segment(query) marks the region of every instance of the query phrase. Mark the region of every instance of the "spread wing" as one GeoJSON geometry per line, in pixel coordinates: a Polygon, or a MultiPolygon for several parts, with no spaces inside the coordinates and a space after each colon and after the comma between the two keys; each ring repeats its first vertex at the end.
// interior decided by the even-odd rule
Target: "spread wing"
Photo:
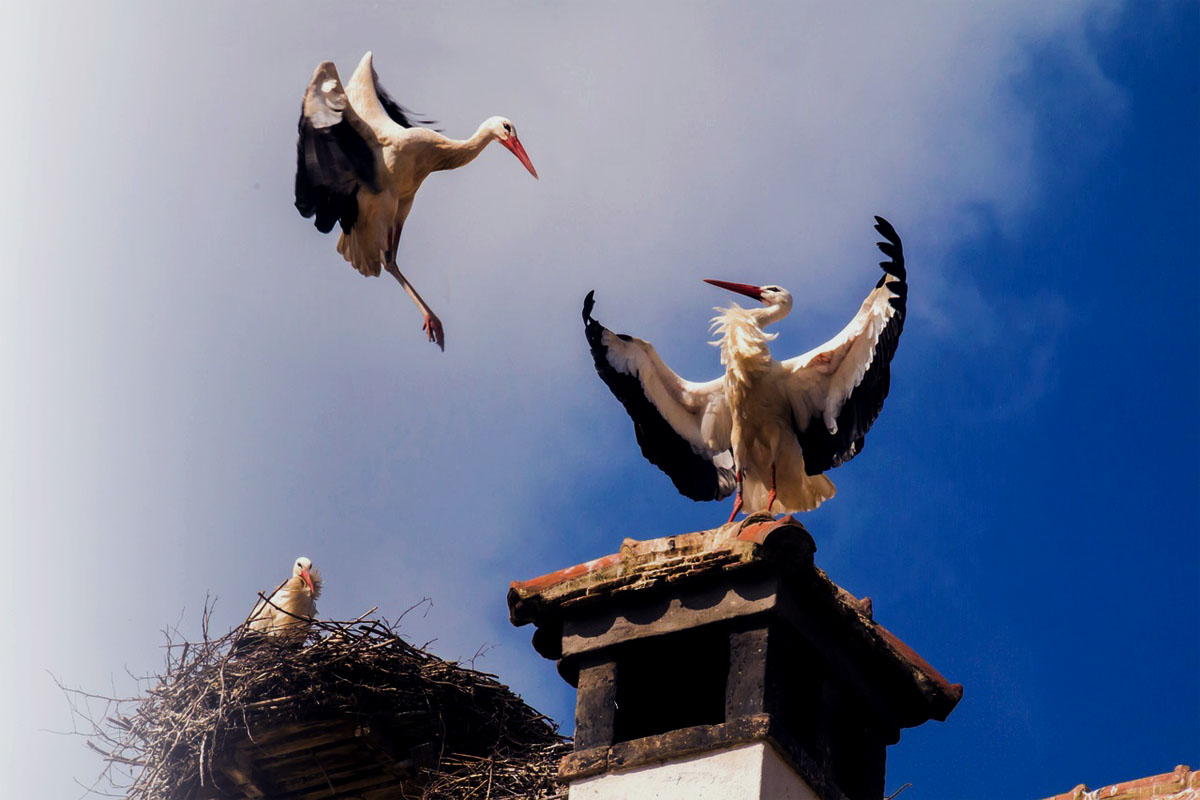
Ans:
{"type": "Polygon", "coordinates": [[[624,406],[633,421],[637,440],[645,457],[669,476],[680,493],[693,500],[718,500],[728,496],[737,488],[730,444],[731,417],[723,389],[723,378],[700,384],[683,380],[668,368],[648,342],[625,335],[614,334],[591,317],[595,292],[588,292],[583,309],[585,332],[598,374],[624,406]]]}
{"type": "Polygon", "coordinates": [[[295,206],[304,218],[315,216],[314,224],[322,233],[328,233],[338,221],[345,232],[352,230],[358,216],[357,193],[360,185],[378,191],[376,151],[377,145],[374,136],[366,137],[369,130],[350,105],[334,64],[327,61],[318,66],[307,88],[298,125],[297,168],[295,187],[295,206]]]}
{"type": "Polygon", "coordinates": [[[879,263],[885,273],[847,326],[834,338],[805,354],[782,363],[790,373],[787,383],[796,435],[803,449],[806,473],[815,475],[849,461],[863,448],[865,435],[879,414],[889,390],[890,366],[904,322],[908,287],[901,240],[890,223],[877,215],[875,229],[887,240],[876,245],[891,260],[879,263]]]}

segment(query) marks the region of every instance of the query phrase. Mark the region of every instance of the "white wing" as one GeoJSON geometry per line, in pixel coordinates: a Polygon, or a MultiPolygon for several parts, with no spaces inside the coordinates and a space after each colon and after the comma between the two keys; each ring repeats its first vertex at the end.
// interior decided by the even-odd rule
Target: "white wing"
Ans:
{"type": "Polygon", "coordinates": [[[622,403],[633,420],[637,440],[645,457],[669,476],[678,490],[692,500],[716,500],[729,496],[736,488],[732,457],[729,451],[732,420],[723,389],[723,378],[704,383],[693,383],[682,379],[668,368],[648,342],[624,335],[614,334],[591,317],[595,294],[590,291],[585,300],[583,315],[586,335],[598,374],[622,403]]]}
{"type": "Polygon", "coordinates": [[[906,272],[901,241],[891,224],[877,216],[876,230],[888,241],[878,243],[879,249],[892,260],[879,263],[885,273],[849,324],[835,337],[817,348],[782,363],[788,372],[787,387],[792,406],[797,438],[803,449],[806,473],[815,475],[849,461],[863,448],[865,435],[880,412],[890,384],[890,365],[904,323],[907,293],[906,272]]]}

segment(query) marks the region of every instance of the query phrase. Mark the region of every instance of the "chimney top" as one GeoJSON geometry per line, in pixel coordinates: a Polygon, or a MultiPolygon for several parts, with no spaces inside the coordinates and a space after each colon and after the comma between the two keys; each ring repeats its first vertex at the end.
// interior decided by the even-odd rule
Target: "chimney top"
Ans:
{"type": "Polygon", "coordinates": [[[946,718],[962,697],[962,685],[950,683],[902,641],[873,619],[871,600],[857,598],[836,585],[814,563],[815,543],[803,525],[794,519],[758,515],[713,529],[643,541],[625,539],[619,552],[509,586],[508,604],[513,625],[534,624],[533,646],[543,656],[557,661],[561,676],[577,689],[575,753],[563,759],[559,776],[573,784],[601,776],[625,780],[632,770],[766,742],[822,800],[852,800],[882,796],[885,747],[899,739],[899,729],[946,718]]]}
{"type": "MultiPolygon", "coordinates": [[[[777,520],[762,514],[713,529],[639,541],[626,537],[619,552],[524,581],[512,581],[507,596],[512,625],[535,624],[533,644],[538,653],[553,660],[564,659],[562,621],[635,595],[658,591],[666,592],[697,584],[714,584],[739,576],[768,571],[784,574],[789,582],[808,584],[814,595],[850,637],[858,641],[883,670],[893,671],[922,698],[927,715],[914,725],[929,719],[944,720],[962,697],[963,686],[951,683],[906,644],[874,619],[871,598],[859,599],[839,586],[814,564],[815,543],[805,527],[791,515],[777,520]]],[[[562,674],[574,686],[574,670],[567,669],[562,674]]]]}

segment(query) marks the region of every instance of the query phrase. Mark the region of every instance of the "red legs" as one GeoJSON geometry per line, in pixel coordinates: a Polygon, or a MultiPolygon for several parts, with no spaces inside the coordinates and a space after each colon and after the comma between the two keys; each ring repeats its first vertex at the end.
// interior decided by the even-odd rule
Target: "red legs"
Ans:
{"type": "Polygon", "coordinates": [[[740,512],[743,505],[742,489],[743,475],[740,468],[737,473],[737,489],[735,503],[727,524],[733,522],[737,514],[740,512]]]}
{"type": "Polygon", "coordinates": [[[399,270],[395,260],[396,249],[400,235],[401,230],[398,226],[389,238],[389,250],[385,255],[384,266],[385,270],[396,278],[409,296],[421,311],[424,316],[424,322],[422,329],[427,333],[429,341],[435,343],[444,351],[444,332],[442,324],[438,318],[412,285],[399,270]]]}
{"type": "Polygon", "coordinates": [[[777,496],[776,487],[776,470],[775,463],[772,461],[771,474],[771,487],[768,498],[767,513],[770,513],[777,496]]]}
{"type": "MultiPolygon", "coordinates": [[[[727,524],[733,522],[737,514],[742,510],[743,504],[743,496],[742,489],[744,476],[740,468],[737,473],[737,492],[734,506],[727,524]]],[[[776,481],[776,468],[774,463],[772,463],[771,472],[771,488],[768,497],[767,513],[770,513],[772,507],[777,498],[776,481]]]]}

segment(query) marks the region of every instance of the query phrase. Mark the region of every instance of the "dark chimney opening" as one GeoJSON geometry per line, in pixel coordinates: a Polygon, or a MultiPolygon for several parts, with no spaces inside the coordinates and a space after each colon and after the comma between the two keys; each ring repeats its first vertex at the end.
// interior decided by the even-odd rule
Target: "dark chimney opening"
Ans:
{"type": "Polygon", "coordinates": [[[617,743],[699,725],[715,725],[725,721],[725,690],[729,659],[728,634],[723,630],[702,628],[629,644],[619,656],[614,738],[617,743]]]}

